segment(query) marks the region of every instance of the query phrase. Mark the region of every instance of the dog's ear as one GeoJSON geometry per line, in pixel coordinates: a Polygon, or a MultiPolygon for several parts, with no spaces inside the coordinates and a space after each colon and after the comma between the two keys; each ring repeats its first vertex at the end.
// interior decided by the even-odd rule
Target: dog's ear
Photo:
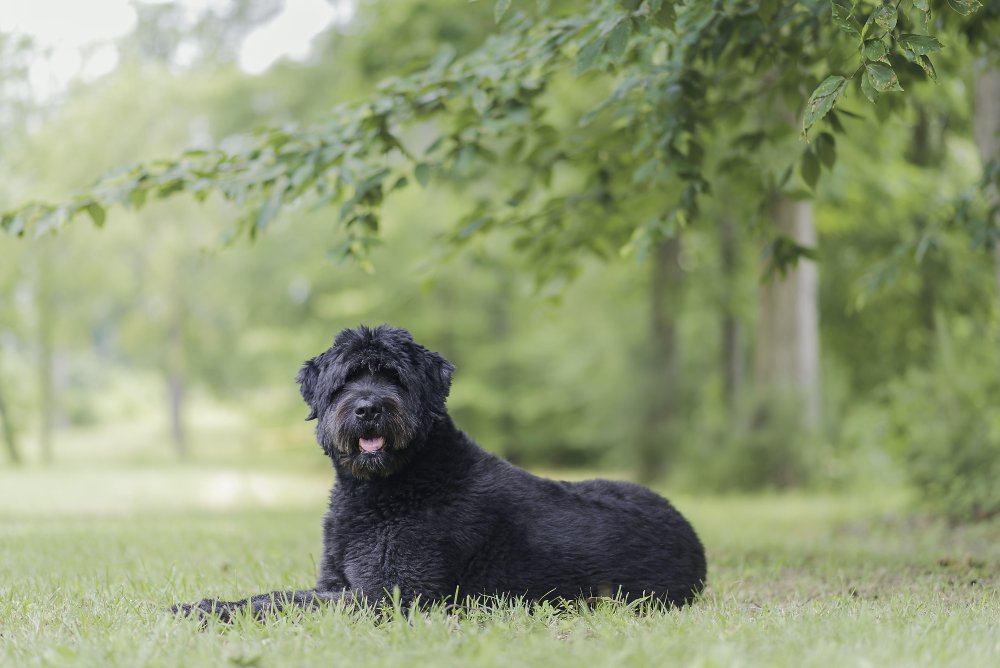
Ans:
{"type": "Polygon", "coordinates": [[[297,377],[303,399],[311,409],[306,419],[311,420],[316,419],[325,407],[334,393],[342,387],[346,381],[346,374],[347,370],[340,362],[341,353],[334,348],[331,348],[304,363],[297,377]]]}
{"type": "Polygon", "coordinates": [[[451,380],[455,369],[454,365],[438,353],[430,351],[425,351],[425,358],[429,372],[431,384],[442,404],[447,397],[450,391],[451,380]]]}
{"type": "Polygon", "coordinates": [[[311,408],[306,420],[312,420],[317,418],[317,414],[315,406],[315,400],[320,374],[319,356],[305,362],[299,372],[296,379],[300,387],[300,392],[306,404],[311,408]]]}

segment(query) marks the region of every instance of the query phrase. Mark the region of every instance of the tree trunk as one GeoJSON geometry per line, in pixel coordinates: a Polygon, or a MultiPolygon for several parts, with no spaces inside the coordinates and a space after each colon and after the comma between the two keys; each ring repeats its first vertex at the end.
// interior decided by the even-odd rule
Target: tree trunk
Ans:
{"type": "MultiPolygon", "coordinates": [[[[985,65],[976,78],[975,87],[974,129],[975,140],[984,164],[1000,157],[1000,67],[989,65],[985,65]]],[[[998,305],[1000,303],[1000,243],[994,250],[996,262],[995,267],[998,305]]],[[[994,191],[993,204],[1000,204],[1000,194],[994,191]]],[[[994,224],[1000,227],[1000,213],[995,215],[994,224]]]]}
{"type": "Polygon", "coordinates": [[[737,229],[735,222],[729,218],[721,222],[721,254],[725,294],[723,305],[722,324],[722,362],[724,377],[724,392],[726,404],[731,414],[734,410],[743,376],[744,362],[741,326],[735,312],[736,288],[739,281],[738,270],[738,258],[737,229]]]}
{"type": "MultiPolygon", "coordinates": [[[[920,283],[918,298],[918,311],[921,322],[928,334],[927,355],[933,353],[936,328],[936,318],[935,314],[937,301],[935,261],[932,257],[925,256],[919,271],[920,283]]],[[[917,121],[914,126],[909,158],[913,164],[926,168],[932,164],[930,119],[924,106],[917,105],[917,121]]],[[[923,233],[928,223],[926,216],[918,214],[914,220],[919,233],[923,233]]]]}
{"type": "Polygon", "coordinates": [[[654,251],[652,263],[650,315],[651,321],[650,364],[650,396],[645,431],[638,440],[638,479],[644,482],[655,480],[660,474],[674,443],[670,442],[670,432],[678,414],[679,364],[676,318],[679,311],[682,291],[682,273],[679,262],[680,242],[676,237],[660,241],[654,251]]]}
{"type": "MultiPolygon", "coordinates": [[[[808,427],[818,427],[821,417],[821,397],[819,361],[818,274],[815,262],[801,257],[798,264],[783,277],[776,276],[761,285],[759,293],[759,314],[756,343],[755,372],[757,385],[766,392],[789,392],[803,399],[803,424],[808,427]]],[[[778,232],[805,246],[813,247],[817,244],[812,202],[805,200],[793,200],[776,194],[771,203],[771,213],[778,232]]]]}
{"type": "Polygon", "coordinates": [[[40,452],[43,463],[48,464],[53,461],[53,435],[56,411],[53,370],[55,324],[54,320],[55,310],[53,301],[52,276],[52,251],[51,242],[44,241],[40,244],[38,296],[37,300],[38,314],[38,328],[39,360],[38,369],[40,412],[40,452]]]}
{"type": "Polygon", "coordinates": [[[21,463],[21,458],[16,436],[10,413],[6,404],[5,399],[2,374],[0,374],[0,422],[2,426],[3,439],[10,461],[15,464],[21,463]]]}

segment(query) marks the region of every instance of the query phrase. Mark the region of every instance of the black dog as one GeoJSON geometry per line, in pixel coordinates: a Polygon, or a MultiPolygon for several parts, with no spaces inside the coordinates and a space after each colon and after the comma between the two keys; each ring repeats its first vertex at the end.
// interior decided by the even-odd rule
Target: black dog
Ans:
{"type": "Polygon", "coordinates": [[[333,462],[337,478],[324,523],[324,539],[318,583],[313,590],[269,593],[234,602],[210,600],[174,608],[181,613],[212,613],[226,620],[243,608],[257,617],[288,604],[306,608],[323,601],[378,603],[397,587],[403,603],[440,601],[458,595],[512,595],[536,600],[613,595],[627,600],[647,596],[669,604],[685,604],[701,590],[706,574],[704,550],[692,527],[667,501],[640,485],[602,480],[571,483],[538,478],[481,449],[453,424],[444,407],[454,368],[447,360],[415,343],[408,331],[384,326],[341,331],[331,348],[306,363],[297,377],[310,412],[308,419],[317,419],[316,439],[333,462]]]}

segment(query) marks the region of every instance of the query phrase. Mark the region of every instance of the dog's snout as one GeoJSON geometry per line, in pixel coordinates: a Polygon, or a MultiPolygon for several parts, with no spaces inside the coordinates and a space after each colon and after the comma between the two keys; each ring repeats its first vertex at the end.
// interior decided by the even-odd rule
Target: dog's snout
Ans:
{"type": "Polygon", "coordinates": [[[355,406],[354,411],[356,416],[363,419],[375,419],[380,415],[382,407],[380,402],[369,400],[360,400],[355,406]]]}

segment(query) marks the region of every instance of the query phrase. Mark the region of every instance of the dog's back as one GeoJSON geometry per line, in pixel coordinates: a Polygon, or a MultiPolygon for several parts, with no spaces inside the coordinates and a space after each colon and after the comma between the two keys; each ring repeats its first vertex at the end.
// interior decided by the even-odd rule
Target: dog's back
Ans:
{"type": "Polygon", "coordinates": [[[686,602],[701,590],[707,573],[704,550],[692,527],[671,504],[645,487],[626,482],[597,480],[573,483],[539,478],[483,451],[484,459],[479,472],[468,481],[472,488],[464,497],[482,505],[477,514],[485,533],[477,554],[459,586],[468,593],[524,595],[532,599],[609,595],[632,599],[647,595],[676,605],[686,602]]]}

